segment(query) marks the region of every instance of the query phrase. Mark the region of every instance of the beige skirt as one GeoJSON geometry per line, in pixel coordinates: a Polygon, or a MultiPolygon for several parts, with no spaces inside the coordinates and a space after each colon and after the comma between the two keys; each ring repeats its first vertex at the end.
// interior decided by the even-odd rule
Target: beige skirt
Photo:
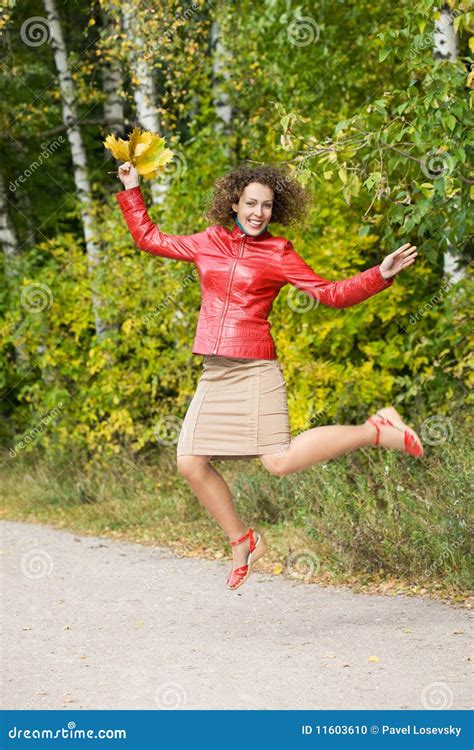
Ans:
{"type": "Polygon", "coordinates": [[[288,448],[291,441],[285,378],[278,360],[234,358],[217,355],[204,355],[203,371],[195,393],[184,418],[177,445],[177,456],[188,455],[202,455],[228,459],[256,458],[260,455],[276,453],[288,448]]]}

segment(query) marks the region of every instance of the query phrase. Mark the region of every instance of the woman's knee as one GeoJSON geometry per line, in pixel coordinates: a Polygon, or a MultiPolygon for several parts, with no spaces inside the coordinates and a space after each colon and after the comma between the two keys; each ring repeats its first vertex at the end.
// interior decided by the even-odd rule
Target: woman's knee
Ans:
{"type": "Polygon", "coordinates": [[[259,456],[261,462],[266,469],[271,473],[277,476],[283,476],[287,473],[286,468],[286,461],[285,456],[277,453],[275,454],[268,454],[259,456]]]}
{"type": "Polygon", "coordinates": [[[207,465],[211,457],[209,456],[183,455],[177,457],[177,464],[179,472],[186,478],[188,478],[207,465]]]}

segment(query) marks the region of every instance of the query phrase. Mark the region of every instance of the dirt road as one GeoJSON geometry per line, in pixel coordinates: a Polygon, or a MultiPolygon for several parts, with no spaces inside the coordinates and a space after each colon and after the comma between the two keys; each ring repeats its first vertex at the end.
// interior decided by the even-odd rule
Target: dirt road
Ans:
{"type": "Polygon", "coordinates": [[[377,709],[472,708],[469,650],[470,611],[428,599],[353,593],[348,589],[310,585],[288,578],[255,572],[239,592],[230,592],[224,585],[230,562],[175,557],[169,550],[59,531],[47,526],[13,522],[2,522],[2,574],[3,668],[2,709],[169,709],[377,709]]]}

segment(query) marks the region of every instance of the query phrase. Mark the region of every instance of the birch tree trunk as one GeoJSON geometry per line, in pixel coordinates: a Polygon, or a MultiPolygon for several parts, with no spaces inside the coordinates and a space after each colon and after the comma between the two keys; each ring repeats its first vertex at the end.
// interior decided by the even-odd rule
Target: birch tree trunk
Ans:
{"type": "MultiPolygon", "coordinates": [[[[111,132],[117,137],[124,137],[125,133],[124,110],[123,101],[119,96],[119,91],[122,81],[122,70],[119,61],[114,58],[109,62],[104,62],[101,69],[102,81],[102,87],[105,97],[103,107],[105,124],[107,128],[107,132],[111,132]]],[[[101,10],[102,27],[107,30],[110,26],[109,15],[105,10],[101,10]]],[[[113,160],[111,152],[107,149],[105,149],[107,155],[113,160]]]]}
{"type": "MultiPolygon", "coordinates": [[[[455,29],[454,28],[454,17],[449,8],[446,6],[439,10],[440,18],[435,21],[434,42],[433,56],[437,59],[444,59],[450,61],[455,61],[458,56],[458,47],[455,29]]],[[[449,278],[452,283],[455,283],[464,277],[465,273],[463,269],[458,269],[458,258],[449,247],[444,254],[443,265],[444,274],[449,278]]]]}
{"type": "Polygon", "coordinates": [[[101,318],[101,300],[95,289],[95,271],[100,263],[100,246],[96,239],[94,223],[90,211],[90,207],[92,199],[90,183],[87,173],[87,167],[86,154],[80,129],[75,123],[78,118],[74,83],[68,66],[67,53],[55,0],[44,0],[44,5],[50,28],[51,44],[58,73],[62,107],[62,116],[70,146],[73,166],[74,181],[80,206],[81,217],[86,247],[96,334],[99,339],[103,337],[106,327],[101,318]]]}
{"type": "Polygon", "coordinates": [[[18,274],[18,270],[14,261],[15,256],[19,254],[19,244],[15,230],[9,215],[8,202],[6,188],[3,173],[0,172],[0,241],[2,245],[5,261],[5,274],[8,280],[15,281],[18,274]]]}
{"type": "Polygon", "coordinates": [[[446,6],[439,10],[440,18],[435,21],[434,42],[434,48],[433,53],[435,58],[442,59],[446,59],[450,61],[455,61],[458,56],[458,48],[456,34],[454,28],[454,17],[450,10],[446,6]]]}
{"type": "MultiPolygon", "coordinates": [[[[15,294],[20,295],[19,270],[17,266],[16,259],[20,251],[20,247],[17,235],[13,224],[10,218],[8,201],[5,183],[3,173],[0,172],[0,244],[1,244],[5,262],[5,276],[10,291],[13,296],[15,294]]],[[[18,367],[29,364],[29,358],[23,347],[15,339],[13,330],[11,339],[15,354],[15,360],[18,367]]]]}
{"type": "MultiPolygon", "coordinates": [[[[156,88],[152,69],[143,56],[143,40],[139,32],[139,20],[136,6],[134,2],[124,2],[122,10],[122,19],[124,31],[130,44],[129,59],[130,66],[133,76],[132,82],[137,120],[141,128],[154,132],[161,135],[161,130],[157,114],[156,103],[156,88]]],[[[163,204],[169,187],[169,181],[163,176],[160,181],[156,180],[149,181],[153,204],[158,205],[163,204]]]]}
{"type": "Polygon", "coordinates": [[[229,68],[230,62],[228,59],[228,55],[220,39],[220,28],[218,22],[214,21],[212,25],[211,34],[211,44],[213,52],[212,63],[212,69],[213,73],[212,77],[213,103],[218,119],[215,124],[215,131],[219,134],[226,135],[230,133],[230,128],[232,117],[232,108],[229,99],[228,93],[222,89],[221,82],[223,78],[226,82],[230,79],[229,68]]]}
{"type": "MultiPolygon", "coordinates": [[[[113,56],[110,61],[102,60],[101,65],[101,69],[102,89],[104,93],[103,107],[104,117],[104,124],[107,135],[112,132],[116,137],[125,138],[125,120],[123,99],[120,97],[119,92],[122,82],[123,71],[119,60],[113,56]]],[[[120,160],[115,159],[110,150],[104,147],[104,155],[106,160],[116,167],[115,181],[110,180],[111,188],[112,192],[123,187],[118,179],[118,170],[121,163],[120,160]]],[[[102,8],[101,12],[102,26],[104,31],[108,31],[111,26],[109,14],[102,8]]],[[[115,325],[116,330],[119,330],[119,326],[115,325]]]]}

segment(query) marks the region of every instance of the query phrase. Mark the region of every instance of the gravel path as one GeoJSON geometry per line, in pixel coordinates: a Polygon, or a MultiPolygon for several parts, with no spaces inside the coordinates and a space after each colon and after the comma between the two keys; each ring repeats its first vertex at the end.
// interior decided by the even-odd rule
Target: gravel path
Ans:
{"type": "Polygon", "coordinates": [[[354,593],[343,587],[325,587],[255,572],[238,593],[225,588],[229,562],[176,557],[170,550],[55,530],[49,526],[6,521],[2,523],[2,589],[3,671],[2,709],[145,709],[168,708],[203,709],[406,709],[440,708],[471,709],[470,610],[426,599],[354,593]]]}

